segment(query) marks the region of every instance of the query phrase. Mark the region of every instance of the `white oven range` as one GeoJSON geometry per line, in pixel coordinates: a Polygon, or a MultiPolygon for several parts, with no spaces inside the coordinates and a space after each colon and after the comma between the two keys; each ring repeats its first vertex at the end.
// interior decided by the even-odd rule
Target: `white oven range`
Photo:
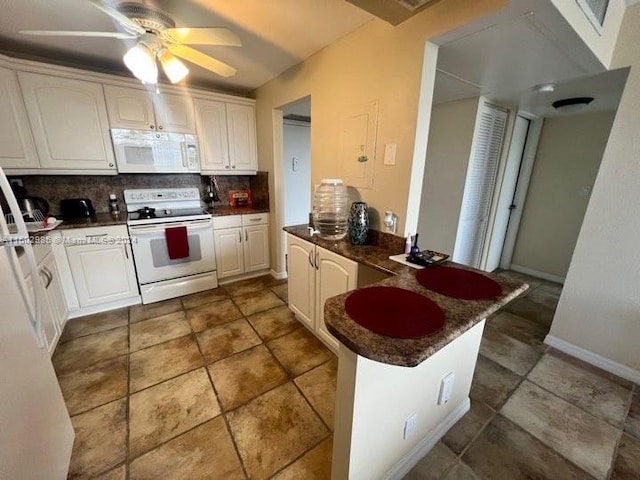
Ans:
{"type": "Polygon", "coordinates": [[[166,188],[164,189],[141,189],[125,190],[124,195],[128,215],[127,224],[132,243],[132,249],[143,305],[217,287],[216,265],[212,217],[203,209],[198,188],[166,188]]]}

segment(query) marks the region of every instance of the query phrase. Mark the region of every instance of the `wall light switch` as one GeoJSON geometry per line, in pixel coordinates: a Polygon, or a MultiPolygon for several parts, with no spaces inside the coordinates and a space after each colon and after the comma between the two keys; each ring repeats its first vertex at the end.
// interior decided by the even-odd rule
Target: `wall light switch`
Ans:
{"type": "Polygon", "coordinates": [[[389,165],[391,166],[396,164],[396,156],[397,144],[393,143],[394,144],[385,144],[384,163],[384,165],[389,165]]]}
{"type": "Polygon", "coordinates": [[[447,403],[450,399],[452,393],[454,382],[454,374],[455,373],[451,372],[442,379],[438,399],[438,405],[442,405],[447,403]]]}
{"type": "Polygon", "coordinates": [[[417,427],[417,414],[412,414],[412,415],[408,417],[405,423],[403,438],[405,440],[409,438],[415,434],[417,427]]]}

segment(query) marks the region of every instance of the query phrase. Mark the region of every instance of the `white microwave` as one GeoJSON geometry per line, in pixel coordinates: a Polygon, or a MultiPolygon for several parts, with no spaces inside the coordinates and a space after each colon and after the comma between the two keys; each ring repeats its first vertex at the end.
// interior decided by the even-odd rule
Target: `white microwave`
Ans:
{"type": "Polygon", "coordinates": [[[111,129],[115,155],[118,171],[122,173],[200,173],[200,165],[197,144],[197,136],[189,134],[123,129],[111,129]]]}

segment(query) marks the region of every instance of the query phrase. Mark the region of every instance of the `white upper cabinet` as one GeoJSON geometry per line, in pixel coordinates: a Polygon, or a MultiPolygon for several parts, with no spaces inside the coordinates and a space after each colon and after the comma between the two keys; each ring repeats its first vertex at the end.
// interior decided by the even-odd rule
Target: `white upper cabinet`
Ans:
{"type": "Polygon", "coordinates": [[[15,72],[9,69],[0,67],[0,165],[4,168],[36,168],[40,167],[26,112],[15,72]]]}
{"type": "Polygon", "coordinates": [[[200,99],[195,99],[196,122],[201,154],[201,165],[203,174],[255,174],[258,166],[257,157],[255,118],[255,107],[251,105],[229,103],[200,99]]]}
{"type": "Polygon", "coordinates": [[[111,142],[105,101],[101,84],[79,80],[25,72],[17,72],[24,99],[26,108],[41,166],[44,169],[96,170],[115,171],[115,164],[111,142]]]}
{"type": "Polygon", "coordinates": [[[119,128],[143,130],[155,130],[155,119],[153,107],[149,92],[142,90],[108,85],[104,85],[104,89],[110,125],[113,128],[119,128]]]}
{"type": "Polygon", "coordinates": [[[229,160],[229,149],[226,116],[226,104],[222,102],[208,100],[196,99],[194,103],[196,114],[196,125],[198,133],[198,139],[200,147],[201,163],[201,168],[203,172],[208,172],[221,171],[230,169],[229,160]]]}
{"type": "Polygon", "coordinates": [[[229,140],[229,157],[232,170],[245,171],[257,171],[257,155],[255,121],[255,107],[247,105],[227,104],[227,124],[229,140]]]}
{"type": "Polygon", "coordinates": [[[195,133],[195,123],[192,99],[188,96],[178,95],[165,93],[157,94],[142,89],[105,85],[104,90],[107,105],[110,127],[115,128],[121,128],[141,130],[154,130],[178,133],[195,133]]]}

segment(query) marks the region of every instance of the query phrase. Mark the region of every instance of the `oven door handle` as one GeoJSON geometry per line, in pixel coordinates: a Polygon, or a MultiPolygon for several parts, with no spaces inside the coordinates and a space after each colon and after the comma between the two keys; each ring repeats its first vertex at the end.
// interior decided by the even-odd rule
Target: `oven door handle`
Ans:
{"type": "Polygon", "coordinates": [[[160,232],[164,232],[168,228],[172,228],[182,226],[186,226],[189,231],[204,229],[212,229],[212,220],[201,220],[201,221],[169,223],[157,225],[130,226],[129,230],[132,235],[136,234],[141,235],[160,232]]]}

